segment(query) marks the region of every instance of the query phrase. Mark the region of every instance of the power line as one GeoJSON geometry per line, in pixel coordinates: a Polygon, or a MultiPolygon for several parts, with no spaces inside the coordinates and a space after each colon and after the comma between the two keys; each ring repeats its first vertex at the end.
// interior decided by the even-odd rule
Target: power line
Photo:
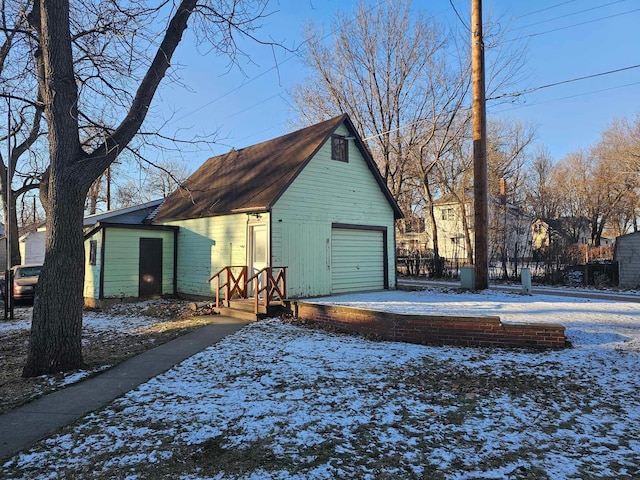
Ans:
{"type": "Polygon", "coordinates": [[[496,43],[498,44],[517,41],[522,40],[526,38],[531,38],[563,30],[580,26],[625,15],[636,12],[640,11],[640,8],[632,10],[590,20],[549,30],[525,35],[513,39],[509,39],[496,43]]]}
{"type": "MultiPolygon", "coordinates": [[[[532,88],[525,91],[508,94],[503,94],[495,97],[487,98],[487,101],[502,98],[511,97],[516,97],[542,89],[582,80],[615,73],[640,67],[640,64],[609,71],[567,80],[532,88]]],[[[430,118],[423,118],[386,131],[375,134],[362,139],[364,141],[380,137],[384,135],[402,130],[430,120],[430,118]]],[[[640,82],[636,82],[630,84],[609,88],[572,96],[562,98],[556,100],[561,100],[565,98],[571,98],[588,94],[593,93],[640,84],[640,82]]],[[[460,111],[470,110],[472,107],[461,107],[460,111]]],[[[452,113],[455,111],[453,110],[444,113],[452,113]]],[[[517,106],[512,109],[518,108],[517,106]]]]}
{"type": "MultiPolygon", "coordinates": [[[[486,100],[495,100],[510,97],[518,98],[517,97],[543,89],[564,84],[615,73],[640,67],[640,65],[634,65],[628,67],[562,81],[533,88],[519,92],[504,94],[489,98],[486,100]]],[[[240,85],[177,119],[181,120],[238,91],[250,83],[262,77],[268,73],[278,68],[278,66],[274,66],[246,81],[240,85]]],[[[532,37],[541,35],[590,23],[640,11],[640,8],[608,16],[543,32],[527,35],[520,38],[532,37]]],[[[429,120],[429,118],[425,118],[401,126],[394,129],[364,138],[363,140],[369,140],[390,133],[404,129],[429,120]]],[[[516,18],[521,18],[548,10],[567,4],[571,3],[576,0],[570,0],[545,8],[528,13],[516,18]]],[[[256,107],[280,95],[280,93],[269,97],[247,107],[242,110],[231,115],[234,116],[256,107]]],[[[460,16],[452,0],[448,0],[462,24],[469,28],[460,16]]],[[[574,13],[575,14],[621,2],[627,0],[618,0],[608,4],[574,13]]],[[[246,139],[277,127],[279,125],[273,125],[262,131],[243,138],[246,139]]],[[[321,41],[324,40],[334,34],[333,31],[322,37],[321,41]]],[[[279,63],[281,64],[285,63],[296,56],[292,56],[279,63]]],[[[382,0],[369,9],[371,10],[384,2],[382,0]]],[[[307,43],[312,39],[306,39],[301,45],[307,43]]],[[[358,17],[355,15],[351,22],[355,21],[358,17]]],[[[469,110],[469,107],[464,107],[460,110],[469,110]]],[[[556,17],[563,18],[572,14],[556,17]]],[[[282,121],[280,125],[286,123],[282,121]]]]}
{"type": "MultiPolygon", "coordinates": [[[[176,119],[176,122],[202,110],[230,95],[237,92],[245,86],[251,83],[278,68],[283,64],[298,56],[299,55],[293,55],[285,59],[261,73],[252,78],[242,82],[239,86],[230,90],[208,102],[176,119]]],[[[385,0],[380,0],[378,3],[374,4],[366,11],[367,13],[380,6],[385,0]]],[[[319,40],[323,41],[335,33],[331,31],[319,40]]],[[[311,42],[312,38],[308,38],[300,44],[299,48],[306,44],[311,42]]],[[[347,25],[357,20],[358,15],[355,15],[354,18],[347,22],[347,25]]],[[[306,48],[301,50],[302,51],[306,50],[306,48]]]]}
{"type": "Polygon", "coordinates": [[[518,17],[515,18],[517,19],[522,18],[549,10],[553,9],[566,4],[572,3],[577,0],[570,0],[554,5],[541,9],[527,13],[524,14],[518,17]]]}
{"type": "MultiPolygon", "coordinates": [[[[279,67],[275,66],[243,83],[237,87],[216,98],[179,118],[176,120],[181,120],[191,115],[232,94],[238,91],[248,84],[279,67]]],[[[640,11],[640,9],[637,9],[612,15],[576,24],[558,28],[543,32],[536,33],[516,38],[517,39],[506,40],[503,42],[516,41],[524,38],[538,36],[557,31],[603,20],[640,11]]],[[[274,95],[264,100],[258,102],[245,108],[241,112],[237,112],[231,115],[231,117],[256,107],[263,103],[276,97],[278,95],[274,95]]],[[[547,8],[528,13],[522,16],[529,15],[560,6],[566,4],[571,3],[576,0],[570,0],[547,8]]],[[[456,14],[465,27],[469,28],[460,16],[452,0],[449,0],[456,14]]],[[[617,1],[606,4],[599,7],[595,7],[591,9],[584,10],[575,13],[581,13],[587,11],[621,2],[627,0],[617,0],[617,1]]],[[[279,63],[283,64],[295,57],[292,56],[279,63]]],[[[332,32],[321,38],[324,40],[334,33],[332,32]]],[[[493,100],[502,97],[493,97],[486,100],[493,100]]],[[[380,2],[372,8],[374,8],[383,2],[380,2]]],[[[545,85],[537,89],[546,88],[545,85]]],[[[303,44],[309,41],[307,38],[303,44]]],[[[522,94],[531,92],[525,91],[527,92],[522,92],[522,94]]],[[[517,27],[521,29],[526,27],[517,27]]],[[[351,21],[355,21],[355,18],[351,21]]],[[[509,96],[506,93],[505,96],[509,96]]]]}
{"type": "Polygon", "coordinates": [[[283,96],[280,92],[264,99],[244,108],[244,109],[238,111],[230,115],[226,115],[225,118],[226,119],[232,118],[256,107],[268,102],[269,101],[275,98],[283,96]]]}
{"type": "Polygon", "coordinates": [[[536,106],[549,103],[553,103],[574,98],[581,97],[594,94],[628,87],[638,85],[640,85],[640,82],[635,82],[607,88],[595,90],[578,94],[557,98],[544,101],[533,103],[522,104],[501,110],[495,111],[492,113],[496,114],[527,107],[536,106]]]}
{"type": "Polygon", "coordinates": [[[577,15],[609,6],[627,1],[628,0],[617,0],[612,2],[594,7],[562,15],[553,18],[547,19],[530,24],[514,28],[513,30],[518,30],[527,28],[541,24],[577,15]]]}
{"type": "Polygon", "coordinates": [[[630,66],[608,71],[580,77],[570,79],[549,84],[543,85],[518,92],[502,94],[494,97],[489,98],[486,100],[495,100],[508,97],[517,97],[543,89],[574,82],[597,77],[634,69],[639,68],[640,64],[630,66]]]}

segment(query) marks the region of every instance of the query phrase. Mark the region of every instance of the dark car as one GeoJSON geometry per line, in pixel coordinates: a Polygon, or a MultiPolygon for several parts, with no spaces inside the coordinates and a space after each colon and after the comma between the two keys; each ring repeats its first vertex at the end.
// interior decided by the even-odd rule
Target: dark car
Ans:
{"type": "Polygon", "coordinates": [[[13,286],[13,296],[15,301],[33,301],[36,287],[41,269],[42,269],[42,265],[21,265],[13,267],[13,275],[14,279],[13,286]]]}

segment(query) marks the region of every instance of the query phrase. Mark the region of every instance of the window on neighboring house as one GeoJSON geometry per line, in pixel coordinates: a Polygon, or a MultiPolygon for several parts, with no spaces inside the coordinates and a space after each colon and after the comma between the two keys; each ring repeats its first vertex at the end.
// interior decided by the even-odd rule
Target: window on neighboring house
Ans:
{"type": "Polygon", "coordinates": [[[97,241],[95,240],[91,240],[89,244],[89,264],[92,265],[96,265],[97,263],[97,241]]]}
{"type": "Polygon", "coordinates": [[[337,135],[333,135],[331,141],[331,156],[332,160],[336,160],[344,162],[348,162],[348,140],[344,137],[337,135]]]}
{"type": "Polygon", "coordinates": [[[454,220],[455,218],[455,209],[453,208],[443,208],[441,212],[442,214],[442,220],[454,220]]]}

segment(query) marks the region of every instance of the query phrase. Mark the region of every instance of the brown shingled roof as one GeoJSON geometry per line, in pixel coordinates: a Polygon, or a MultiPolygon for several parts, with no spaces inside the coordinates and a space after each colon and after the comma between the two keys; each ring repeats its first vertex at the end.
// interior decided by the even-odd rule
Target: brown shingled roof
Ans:
{"type": "MultiPolygon", "coordinates": [[[[210,158],[186,180],[182,187],[173,192],[166,200],[154,218],[154,222],[205,217],[231,213],[269,210],[320,148],[343,122],[355,135],[355,128],[346,114],[331,119],[277,138],[238,150],[234,150],[219,156],[210,158]]],[[[367,152],[363,152],[379,183],[396,209],[395,203],[367,152]]],[[[365,147],[358,138],[361,149],[365,147]]]]}

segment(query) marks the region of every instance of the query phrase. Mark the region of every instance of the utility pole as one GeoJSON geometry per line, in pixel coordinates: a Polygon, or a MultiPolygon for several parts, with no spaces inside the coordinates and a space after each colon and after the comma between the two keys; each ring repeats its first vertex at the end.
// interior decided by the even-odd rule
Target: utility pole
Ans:
{"type": "Polygon", "coordinates": [[[7,186],[6,197],[6,204],[7,218],[5,218],[5,232],[7,263],[6,261],[5,282],[4,319],[14,319],[13,301],[12,290],[13,292],[12,257],[12,235],[17,234],[13,232],[11,228],[12,210],[12,180],[13,176],[12,165],[11,136],[11,99],[8,93],[4,93],[7,100],[7,163],[6,182],[7,186]]]}
{"type": "Polygon", "coordinates": [[[472,98],[474,181],[474,225],[475,235],[474,290],[483,290],[488,288],[488,184],[486,146],[486,118],[485,85],[484,47],[482,21],[482,7],[481,0],[472,0],[471,16],[472,54],[472,98]]]}

